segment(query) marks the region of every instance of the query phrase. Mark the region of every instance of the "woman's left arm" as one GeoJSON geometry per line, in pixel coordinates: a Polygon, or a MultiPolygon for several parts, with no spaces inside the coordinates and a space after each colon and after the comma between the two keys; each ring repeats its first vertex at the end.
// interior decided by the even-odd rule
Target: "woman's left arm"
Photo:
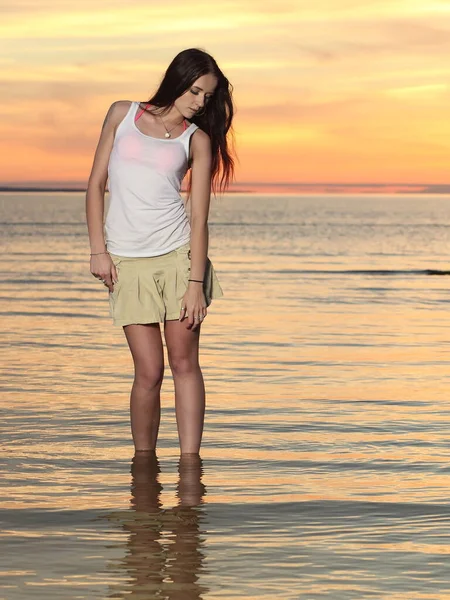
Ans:
{"type": "Polygon", "coordinates": [[[198,281],[190,281],[184,299],[184,305],[188,315],[189,327],[195,329],[207,313],[206,301],[204,295],[202,283],[204,279],[207,259],[209,238],[208,231],[208,222],[211,188],[211,173],[212,159],[210,138],[203,130],[198,129],[192,137],[191,145],[192,151],[191,193],[190,198],[191,206],[190,213],[191,235],[190,247],[191,251],[191,262],[190,279],[198,281]]]}

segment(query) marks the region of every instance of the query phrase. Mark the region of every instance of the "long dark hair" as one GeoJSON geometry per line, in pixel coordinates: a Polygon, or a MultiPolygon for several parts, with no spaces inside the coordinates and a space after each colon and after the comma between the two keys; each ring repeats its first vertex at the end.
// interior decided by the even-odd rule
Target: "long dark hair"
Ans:
{"type": "MultiPolygon", "coordinates": [[[[234,132],[232,128],[232,122],[235,111],[232,98],[233,87],[218,66],[214,58],[203,50],[196,48],[191,48],[182,51],[176,55],[168,67],[156,92],[147,102],[156,107],[165,107],[164,113],[169,111],[177,98],[187,91],[190,86],[200,77],[207,74],[213,74],[218,80],[215,92],[205,104],[201,114],[195,114],[190,120],[209,135],[211,142],[212,156],[211,185],[214,196],[217,192],[222,193],[227,189],[234,178],[234,132]]],[[[191,170],[189,170],[187,190],[187,198],[189,199],[191,188],[191,170]]]]}

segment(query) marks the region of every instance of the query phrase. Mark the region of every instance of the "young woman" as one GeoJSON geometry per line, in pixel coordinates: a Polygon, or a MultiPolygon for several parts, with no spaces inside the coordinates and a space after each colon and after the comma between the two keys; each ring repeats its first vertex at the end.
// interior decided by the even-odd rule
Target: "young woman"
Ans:
{"type": "Polygon", "coordinates": [[[155,94],[146,102],[117,101],[107,111],[94,159],[86,196],[86,215],[91,249],[90,272],[108,288],[110,313],[115,325],[122,326],[133,358],[135,375],[130,401],[131,427],[136,452],[153,452],[156,447],[160,418],[160,392],[164,369],[164,362],[160,323],[164,323],[164,332],[170,367],[174,377],[176,417],[181,454],[199,454],[204,423],[205,389],[199,362],[199,344],[200,328],[212,300],[224,295],[208,255],[208,219],[211,190],[224,192],[234,177],[234,162],[230,147],[233,113],[232,86],[210,54],[195,48],[182,51],[171,62],[155,94]],[[190,203],[189,216],[180,193],[182,180],[188,171],[187,199],[190,203]],[[110,205],[103,225],[105,189],[109,177],[110,205]]]}

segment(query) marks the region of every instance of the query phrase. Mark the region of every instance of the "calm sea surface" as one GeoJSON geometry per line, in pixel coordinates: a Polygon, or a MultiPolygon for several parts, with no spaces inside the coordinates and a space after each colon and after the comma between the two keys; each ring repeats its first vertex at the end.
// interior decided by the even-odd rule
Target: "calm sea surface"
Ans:
{"type": "Polygon", "coordinates": [[[210,255],[226,295],[212,304],[202,330],[201,360],[207,389],[207,415],[200,462],[180,462],[173,401],[173,383],[168,366],[162,392],[163,409],[157,460],[133,462],[128,406],[134,368],[122,329],[111,325],[106,289],[90,274],[83,194],[29,194],[0,194],[2,241],[0,312],[2,319],[2,461],[0,598],[7,600],[129,598],[148,600],[266,599],[270,600],[450,599],[450,278],[450,200],[442,196],[290,196],[234,194],[213,202],[210,220],[210,255]]]}

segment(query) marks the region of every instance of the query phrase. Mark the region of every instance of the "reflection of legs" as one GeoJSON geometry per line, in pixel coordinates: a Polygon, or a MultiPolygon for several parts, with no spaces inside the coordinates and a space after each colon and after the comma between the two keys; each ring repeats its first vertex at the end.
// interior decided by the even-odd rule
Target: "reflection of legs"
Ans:
{"type": "Polygon", "coordinates": [[[203,379],[198,357],[200,331],[187,329],[186,322],[173,321],[165,321],[165,336],[168,353],[169,362],[174,379],[175,387],[175,399],[176,415],[181,454],[199,453],[204,424],[205,402],[205,392],[203,379]]]}
{"type": "Polygon", "coordinates": [[[135,377],[130,398],[130,411],[132,435],[136,451],[149,450],[154,450],[156,446],[160,420],[160,391],[163,378],[164,368],[163,348],[159,323],[144,325],[128,325],[123,328],[132,354],[135,368],[135,377]]]}
{"type": "Polygon", "coordinates": [[[160,495],[163,487],[159,481],[160,465],[155,452],[138,452],[133,459],[131,467],[132,478],[131,489],[131,510],[128,515],[126,529],[130,533],[127,546],[128,550],[124,560],[128,571],[129,581],[127,587],[131,588],[130,597],[148,598],[157,596],[164,585],[165,571],[165,557],[161,551],[162,521],[162,504],[160,495]]]}
{"type": "Polygon", "coordinates": [[[168,563],[171,567],[169,573],[174,585],[167,588],[169,600],[199,600],[208,592],[207,588],[199,583],[199,577],[205,570],[203,565],[204,555],[202,551],[203,536],[205,532],[201,529],[203,510],[201,503],[206,488],[201,481],[202,473],[202,460],[199,455],[183,454],[179,460],[179,480],[177,488],[178,506],[171,510],[175,520],[172,528],[174,535],[174,543],[169,546],[168,563]]]}
{"type": "Polygon", "coordinates": [[[202,459],[197,455],[191,455],[187,454],[181,456],[179,460],[179,480],[177,488],[177,494],[180,506],[196,506],[202,502],[202,498],[205,493],[205,485],[200,481],[203,473],[202,464],[202,459]]]}
{"type": "Polygon", "coordinates": [[[159,461],[155,452],[138,452],[133,458],[131,466],[132,481],[131,484],[131,507],[138,512],[146,512],[150,513],[162,511],[162,504],[160,495],[163,488],[158,478],[161,471],[159,461]]]}

